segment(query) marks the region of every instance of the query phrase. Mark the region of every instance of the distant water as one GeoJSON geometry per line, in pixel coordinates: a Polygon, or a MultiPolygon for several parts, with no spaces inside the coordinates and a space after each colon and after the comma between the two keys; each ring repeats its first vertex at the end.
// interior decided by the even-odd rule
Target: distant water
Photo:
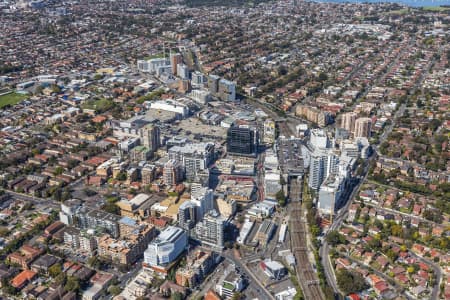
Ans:
{"type": "Polygon", "coordinates": [[[441,6],[450,6],[450,0],[383,0],[379,1],[373,0],[319,0],[315,2],[322,2],[345,3],[382,3],[380,2],[387,3],[396,3],[405,5],[413,7],[418,7],[441,6]]]}

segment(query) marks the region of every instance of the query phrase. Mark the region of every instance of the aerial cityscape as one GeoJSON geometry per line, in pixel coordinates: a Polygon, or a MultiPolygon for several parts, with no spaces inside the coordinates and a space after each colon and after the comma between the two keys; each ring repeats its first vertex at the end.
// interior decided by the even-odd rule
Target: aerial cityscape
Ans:
{"type": "Polygon", "coordinates": [[[272,0],[60,0],[0,0],[0,299],[229,300],[382,300],[450,300],[450,2],[402,0],[396,2],[272,0]]]}

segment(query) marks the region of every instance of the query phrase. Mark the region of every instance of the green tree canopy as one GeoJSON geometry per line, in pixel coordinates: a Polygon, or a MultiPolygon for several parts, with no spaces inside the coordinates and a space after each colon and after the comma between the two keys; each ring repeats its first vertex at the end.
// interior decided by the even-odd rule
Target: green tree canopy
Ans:
{"type": "Polygon", "coordinates": [[[364,290],[368,288],[368,286],[363,277],[358,273],[344,269],[340,269],[337,273],[336,276],[337,282],[340,288],[343,292],[347,294],[359,292],[364,290]]]}

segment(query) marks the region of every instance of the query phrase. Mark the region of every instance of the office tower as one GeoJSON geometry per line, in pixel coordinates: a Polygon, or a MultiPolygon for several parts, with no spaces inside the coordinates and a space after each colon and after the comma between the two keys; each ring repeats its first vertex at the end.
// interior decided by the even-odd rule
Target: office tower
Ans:
{"type": "Polygon", "coordinates": [[[178,226],[188,231],[194,228],[195,224],[200,220],[199,215],[199,208],[194,202],[190,201],[185,201],[187,202],[182,203],[179,208],[178,211],[178,226]]]}
{"type": "Polygon", "coordinates": [[[224,245],[224,233],[225,219],[221,216],[215,211],[212,211],[206,215],[201,222],[197,223],[195,227],[195,236],[203,245],[207,245],[219,249],[223,249],[224,245]]]}
{"type": "Polygon", "coordinates": [[[341,128],[343,128],[350,132],[354,132],[355,127],[355,123],[357,116],[358,115],[354,112],[349,112],[342,114],[341,124],[341,128]]]}
{"type": "Polygon", "coordinates": [[[142,145],[146,147],[149,151],[154,152],[159,148],[160,144],[160,131],[159,127],[152,125],[149,124],[139,129],[139,134],[141,141],[142,145]]]}
{"type": "Polygon", "coordinates": [[[173,186],[177,184],[182,181],[183,177],[183,168],[181,164],[181,163],[176,160],[171,159],[164,165],[163,172],[163,177],[164,183],[168,186],[173,186]]]}
{"type": "Polygon", "coordinates": [[[235,101],[236,99],[236,85],[235,83],[225,79],[220,79],[218,85],[218,98],[224,101],[235,101]]]}
{"type": "Polygon", "coordinates": [[[371,133],[371,129],[372,121],[371,119],[367,117],[362,117],[364,118],[360,118],[356,119],[355,124],[354,138],[355,137],[366,137],[366,138],[370,137],[371,133]]]}
{"type": "Polygon", "coordinates": [[[258,133],[255,128],[245,127],[241,127],[233,126],[228,129],[227,136],[227,149],[228,153],[237,155],[252,156],[256,155],[258,146],[258,133]]]}
{"type": "Polygon", "coordinates": [[[182,229],[178,227],[170,226],[160,233],[158,237],[153,240],[148,246],[144,253],[144,265],[151,267],[164,267],[175,261],[186,248],[188,244],[188,238],[186,232],[182,229]]]}
{"type": "Polygon", "coordinates": [[[181,78],[182,79],[189,79],[189,71],[188,67],[184,64],[181,63],[177,65],[177,76],[181,78]]]}
{"type": "Polygon", "coordinates": [[[264,123],[264,137],[263,139],[264,143],[269,144],[273,144],[275,140],[276,131],[275,128],[275,123],[273,120],[267,119],[264,123]]]}
{"type": "Polygon", "coordinates": [[[182,55],[178,53],[175,53],[170,55],[170,61],[173,75],[177,76],[178,65],[182,63],[182,55]]]}
{"type": "Polygon", "coordinates": [[[214,96],[216,96],[219,90],[219,83],[220,77],[215,75],[209,75],[208,78],[208,86],[210,93],[214,96]]]}

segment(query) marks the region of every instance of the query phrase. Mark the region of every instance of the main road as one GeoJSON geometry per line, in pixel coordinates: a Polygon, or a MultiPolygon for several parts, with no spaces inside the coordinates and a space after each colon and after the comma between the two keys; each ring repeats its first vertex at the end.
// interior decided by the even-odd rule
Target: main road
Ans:
{"type": "Polygon", "coordinates": [[[223,257],[232,263],[237,267],[237,269],[245,273],[247,277],[247,278],[251,279],[250,284],[250,285],[255,284],[257,285],[256,291],[263,297],[260,299],[268,299],[275,300],[275,298],[271,293],[260,281],[247,266],[242,260],[241,258],[236,258],[233,251],[224,251],[222,254],[223,257]]]}

